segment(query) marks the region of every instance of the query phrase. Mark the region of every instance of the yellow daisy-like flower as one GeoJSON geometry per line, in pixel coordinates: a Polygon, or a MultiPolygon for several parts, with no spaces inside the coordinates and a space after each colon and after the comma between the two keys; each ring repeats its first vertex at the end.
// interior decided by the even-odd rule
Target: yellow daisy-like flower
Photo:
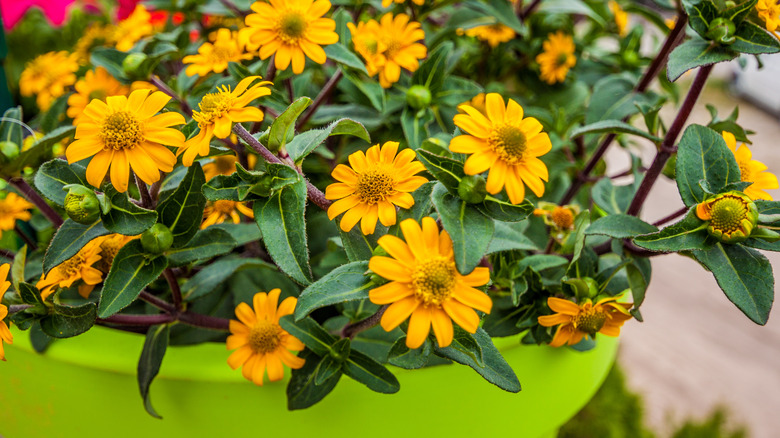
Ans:
{"type": "Polygon", "coordinates": [[[77,78],[75,74],[79,67],[76,58],[64,51],[46,53],[35,58],[27,64],[19,79],[20,92],[22,96],[36,96],[36,103],[41,111],[47,111],[55,99],[65,94],[66,88],[76,82],[77,78]]]}
{"type": "Polygon", "coordinates": [[[559,31],[557,33],[548,35],[548,39],[543,42],[543,47],[544,51],[536,57],[536,61],[540,64],[540,78],[544,81],[551,85],[560,82],[564,81],[570,69],[576,64],[575,49],[575,45],[571,36],[559,31]]]}
{"type": "Polygon", "coordinates": [[[147,11],[145,7],[141,5],[137,5],[132,14],[125,19],[118,23],[114,29],[112,40],[116,42],[116,49],[122,51],[129,51],[140,39],[153,34],[154,30],[151,21],[151,14],[147,11]]]}
{"type": "Polygon", "coordinates": [[[242,367],[242,376],[258,385],[263,385],[264,375],[267,369],[269,381],[277,381],[282,379],[284,374],[283,364],[293,369],[300,369],[306,361],[292,354],[291,351],[300,351],[304,349],[304,344],[279,326],[279,318],[292,314],[297,303],[297,299],[293,297],[286,298],[277,306],[281,291],[277,288],[268,293],[260,292],[253,296],[253,309],[246,303],[239,304],[235,311],[239,321],[231,320],[229,326],[231,334],[226,341],[227,350],[235,350],[228,358],[228,364],[234,370],[242,367]]]}
{"type": "Polygon", "coordinates": [[[486,188],[489,194],[496,194],[505,186],[510,201],[514,204],[522,202],[525,196],[524,183],[536,196],[541,197],[544,192],[544,181],[548,181],[548,171],[546,165],[538,158],[551,150],[552,145],[548,135],[542,131],[543,127],[534,117],[523,118],[523,108],[511,98],[505,108],[503,99],[499,94],[489,93],[486,97],[486,115],[468,105],[460,105],[458,109],[466,113],[455,115],[454,120],[455,125],[472,135],[460,135],[452,139],[449,146],[450,150],[457,153],[471,154],[465,163],[464,172],[468,175],[475,175],[489,170],[486,188]]]}
{"type": "Polygon", "coordinates": [[[745,194],[754,200],[762,199],[765,200],[773,200],[773,197],[764,190],[771,189],[776,189],[780,188],[777,177],[773,174],[767,171],[768,167],[764,163],[752,159],[752,154],[747,145],[743,143],[738,148],[735,136],[731,133],[723,131],[722,135],[729,149],[732,151],[739,166],[741,175],[741,181],[753,183],[744,190],[745,194]]]}
{"type": "MultiPolygon", "coordinates": [[[[13,343],[13,337],[9,329],[9,328],[3,320],[8,316],[8,308],[4,305],[0,304],[0,360],[5,361],[3,342],[7,343],[9,345],[13,343]]],[[[10,268],[10,264],[4,264],[0,266],[0,293],[1,298],[9,288],[11,283],[7,279],[10,268]]]]}
{"type": "Polygon", "coordinates": [[[248,122],[261,122],[265,116],[258,107],[247,107],[252,101],[260,97],[270,95],[271,91],[267,86],[273,83],[266,81],[262,81],[250,86],[260,76],[251,76],[242,80],[237,86],[235,90],[231,90],[229,86],[222,86],[214,93],[206,94],[199,104],[200,111],[193,111],[193,119],[197,121],[200,131],[197,135],[185,142],[176,154],[183,154],[183,164],[190,167],[197,156],[207,156],[210,150],[209,143],[214,136],[224,139],[231,135],[233,123],[248,122]]]}
{"type": "Polygon", "coordinates": [[[225,28],[221,28],[217,32],[212,34],[210,39],[214,42],[204,42],[198,49],[198,54],[194,55],[190,55],[183,58],[183,63],[187,65],[185,72],[189,77],[194,75],[205,76],[211,72],[218,73],[222,73],[227,69],[230,62],[234,62],[239,63],[244,60],[248,60],[254,58],[251,54],[246,52],[243,45],[238,37],[238,33],[225,28]]]}
{"type": "Polygon", "coordinates": [[[574,222],[576,215],[580,213],[580,208],[575,205],[565,205],[561,206],[543,201],[539,203],[539,208],[534,209],[533,215],[540,216],[544,219],[545,224],[561,231],[569,230],[570,231],[574,229],[574,222]]]}
{"type": "Polygon", "coordinates": [[[222,155],[220,156],[212,157],[212,161],[203,165],[202,167],[204,172],[206,181],[208,181],[218,175],[229,175],[236,172],[236,164],[238,161],[237,157],[233,155],[222,155]]]}
{"type": "Polygon", "coordinates": [[[254,218],[253,211],[240,202],[225,200],[218,200],[206,206],[203,216],[204,218],[200,228],[204,229],[211,225],[224,223],[228,218],[235,224],[241,223],[240,213],[249,218],[254,218]]]}
{"type": "Polygon", "coordinates": [[[77,42],[74,48],[74,55],[80,64],[85,65],[89,63],[92,49],[112,44],[114,36],[115,30],[114,26],[110,24],[104,25],[93,23],[87,28],[77,42]]]}
{"type": "Polygon", "coordinates": [[[565,344],[574,345],[578,343],[587,335],[593,337],[597,333],[612,337],[617,337],[624,322],[632,318],[628,311],[633,304],[615,302],[620,297],[608,297],[600,300],[595,304],[588,298],[580,305],[568,300],[548,296],[547,304],[556,314],[537,317],[539,324],[546,327],[560,326],[549,346],[559,347],[565,344]]]}
{"type": "Polygon", "coordinates": [[[361,55],[365,61],[367,71],[371,77],[379,73],[385,65],[386,59],[384,53],[387,48],[385,44],[380,37],[381,30],[377,21],[373,20],[366,22],[359,22],[356,27],[353,23],[349,22],[347,24],[351,34],[351,39],[357,53],[361,55]]]}
{"type": "Polygon", "coordinates": [[[413,219],[404,220],[400,225],[405,241],[391,235],[382,236],[377,242],[391,257],[375,256],[370,259],[369,268],[376,274],[391,281],[368,292],[372,303],[383,305],[389,304],[382,317],[380,323],[383,329],[391,332],[409,317],[406,344],[409,348],[418,348],[424,343],[432,327],[440,347],[450,346],[453,338],[453,321],[469,333],[475,333],[481,319],[474,309],[487,313],[492,310],[492,300],[488,295],[475,288],[487,284],[491,278],[487,267],[477,267],[469,275],[461,275],[456,268],[452,241],[446,230],[440,233],[435,220],[426,216],[422,221],[422,227],[413,219]]]}
{"type": "Polygon", "coordinates": [[[415,202],[410,193],[426,182],[426,178],[414,175],[426,169],[419,161],[414,161],[416,155],[413,149],[405,149],[398,153],[399,142],[386,142],[381,148],[378,144],[369,148],[365,154],[361,151],[351,154],[348,158],[351,167],[341,164],[332,171],[333,178],[341,182],[330,184],[326,189],[325,195],[327,199],[338,200],[331,205],[327,212],[330,220],[345,212],[340,223],[341,230],[348,232],[361,220],[361,231],[366,235],[374,233],[378,219],[385,227],[396,224],[396,206],[409,209],[415,202]]]}
{"type": "Polygon", "coordinates": [[[251,43],[260,45],[259,56],[263,60],[275,53],[275,65],[278,70],[285,70],[292,62],[292,69],[295,74],[303,73],[306,57],[319,64],[326,62],[326,55],[321,46],[338,43],[338,35],[335,31],[336,25],[334,20],[322,17],[331,9],[331,3],[327,0],[270,0],[270,4],[258,1],[252,4],[251,9],[257,13],[246,16],[246,25],[254,30],[250,37],[251,43]]]}
{"type": "Polygon", "coordinates": [[[98,67],[94,70],[87,71],[84,79],[78,81],[75,85],[76,93],[72,94],[68,99],[68,103],[67,116],[74,119],[74,125],[77,124],[88,103],[94,99],[105,100],[108,96],[121,95],[126,95],[130,90],[118,81],[112,76],[102,67],[98,67]]]}
{"type": "Polygon", "coordinates": [[[170,128],[170,126],[185,124],[185,119],[181,114],[173,112],[158,114],[171,98],[162,92],[155,92],[150,94],[150,90],[136,90],[128,96],[108,96],[106,101],[92,100],[87,106],[76,128],[75,141],[70,144],[66,151],[66,156],[70,164],[94,156],[87,167],[86,180],[95,187],[99,187],[109,170],[112,184],[120,192],[127,192],[130,168],[148,185],[160,180],[160,171],[171,172],[176,162],[176,156],[162,144],[178,147],[183,147],[185,138],[179,130],[170,128]]]}
{"type": "Polygon", "coordinates": [[[44,300],[58,288],[66,288],[71,287],[77,280],[83,280],[83,283],[78,286],[78,292],[82,297],[87,298],[96,285],[102,281],[103,272],[92,266],[102,258],[99,254],[101,250],[99,241],[96,239],[91,241],[80,250],[76,255],[50,270],[48,274],[42,275],[36,286],[41,292],[41,296],[44,300]]]}
{"type": "Polygon", "coordinates": [[[108,274],[113,263],[115,257],[121,248],[125,246],[129,242],[140,237],[140,235],[136,236],[127,236],[119,234],[112,234],[95,239],[95,242],[99,248],[99,254],[101,258],[97,266],[100,271],[105,274],[108,274]]]}
{"type": "MultiPolygon", "coordinates": [[[[397,4],[402,4],[406,2],[406,0],[383,0],[382,3],[382,7],[385,8],[389,7],[394,1],[397,4]]],[[[424,4],[424,0],[412,0],[415,5],[421,6],[424,4]]]]}
{"type": "Polygon", "coordinates": [[[30,212],[35,206],[25,199],[12,192],[8,192],[4,199],[0,199],[0,237],[3,231],[9,231],[14,229],[16,224],[16,220],[28,221],[32,217],[30,212]]]}
{"type": "Polygon", "coordinates": [[[775,37],[780,38],[777,32],[778,27],[780,27],[780,3],[776,0],[758,0],[756,7],[759,16],[765,23],[767,30],[775,35],[775,37]]]}
{"type": "Polygon", "coordinates": [[[626,36],[628,29],[628,15],[621,7],[616,1],[609,1],[609,8],[614,16],[616,25],[620,36],[626,36]]]}
{"type": "Polygon", "coordinates": [[[515,31],[511,28],[500,23],[496,23],[491,25],[479,26],[465,30],[466,36],[476,37],[481,40],[486,42],[493,48],[497,47],[500,43],[511,41],[516,35],[515,31]]]}
{"type": "Polygon", "coordinates": [[[379,73],[379,83],[384,88],[388,88],[400,79],[401,67],[412,73],[419,68],[419,60],[427,57],[427,48],[422,44],[418,42],[424,40],[425,34],[419,22],[410,22],[410,17],[404,13],[393,17],[392,13],[387,13],[380,20],[380,40],[385,48],[383,54],[386,59],[379,73]]]}

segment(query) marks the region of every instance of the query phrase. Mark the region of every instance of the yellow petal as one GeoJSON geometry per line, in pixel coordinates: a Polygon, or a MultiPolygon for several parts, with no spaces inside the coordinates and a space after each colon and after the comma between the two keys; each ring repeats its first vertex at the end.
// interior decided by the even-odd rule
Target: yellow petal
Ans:
{"type": "Polygon", "coordinates": [[[405,298],[390,305],[385,311],[380,321],[382,328],[386,331],[391,331],[397,327],[409,317],[419,306],[419,302],[414,296],[405,298]]]}
{"type": "Polygon", "coordinates": [[[430,331],[432,315],[431,313],[431,309],[426,306],[421,306],[412,313],[407,331],[406,346],[412,349],[418,348],[424,343],[428,336],[430,331]]]}
{"type": "Polygon", "coordinates": [[[410,296],[414,293],[410,287],[400,282],[390,282],[369,291],[369,298],[373,303],[381,305],[388,304],[401,300],[410,296]]]}

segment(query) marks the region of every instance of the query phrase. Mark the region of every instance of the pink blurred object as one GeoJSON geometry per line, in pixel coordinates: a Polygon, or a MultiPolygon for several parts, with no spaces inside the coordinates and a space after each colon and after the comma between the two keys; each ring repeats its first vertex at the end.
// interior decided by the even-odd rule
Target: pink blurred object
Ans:
{"type": "Polygon", "coordinates": [[[68,7],[76,0],[0,0],[0,11],[6,29],[12,29],[31,7],[37,7],[41,9],[46,17],[54,26],[61,26],[65,20],[68,7]]]}
{"type": "Polygon", "coordinates": [[[140,0],[118,0],[119,6],[117,12],[117,19],[120,21],[125,19],[130,16],[135,9],[140,0]]]}

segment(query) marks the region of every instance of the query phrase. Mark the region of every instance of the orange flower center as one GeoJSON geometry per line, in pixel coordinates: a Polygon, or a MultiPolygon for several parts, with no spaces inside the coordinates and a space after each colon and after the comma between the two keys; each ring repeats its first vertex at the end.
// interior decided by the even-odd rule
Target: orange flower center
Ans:
{"type": "Polygon", "coordinates": [[[519,127],[509,124],[503,124],[494,128],[487,142],[495,152],[499,155],[500,159],[504,161],[508,164],[516,164],[522,161],[527,147],[527,138],[525,134],[519,127]]]}
{"type": "Polygon", "coordinates": [[[99,269],[105,273],[109,271],[115,257],[124,244],[124,238],[109,238],[104,240],[100,245],[100,251],[101,259],[99,263],[99,269]]]}
{"type": "Polygon", "coordinates": [[[742,229],[742,221],[748,218],[749,208],[745,200],[735,196],[724,196],[712,204],[711,209],[711,227],[716,230],[728,235],[742,229]]]}
{"type": "Polygon", "coordinates": [[[57,269],[61,276],[63,280],[73,277],[80,276],[81,267],[86,263],[86,258],[81,253],[77,253],[76,255],[59,265],[57,269]]]}
{"type": "Polygon", "coordinates": [[[142,125],[133,114],[127,111],[120,111],[107,116],[101,127],[99,135],[104,144],[104,150],[115,150],[132,149],[142,143],[144,139],[142,125]]]}
{"type": "Polygon", "coordinates": [[[389,195],[394,192],[394,182],[392,177],[383,170],[379,169],[373,169],[358,175],[358,180],[356,190],[356,194],[360,197],[361,201],[372,205],[384,200],[389,195]]]}
{"type": "Polygon", "coordinates": [[[551,218],[554,224],[558,227],[562,229],[569,229],[573,226],[574,218],[572,211],[568,208],[557,206],[559,207],[555,207],[551,213],[551,218]]]}
{"type": "Polygon", "coordinates": [[[219,200],[214,202],[212,206],[212,211],[224,215],[228,215],[234,211],[237,203],[234,201],[223,200],[219,200]]]}
{"type": "Polygon", "coordinates": [[[287,44],[297,44],[300,38],[302,38],[306,31],[308,24],[304,15],[297,11],[288,11],[282,15],[277,24],[277,30],[282,41],[287,44]]]}
{"type": "Polygon", "coordinates": [[[256,353],[263,354],[273,352],[281,345],[282,335],[283,333],[281,328],[278,324],[265,320],[259,320],[250,331],[248,338],[248,343],[251,349],[256,353]]]}
{"type": "Polygon", "coordinates": [[[451,259],[443,257],[437,257],[422,262],[417,265],[412,276],[412,284],[416,297],[426,305],[434,305],[439,306],[450,297],[455,284],[456,274],[456,269],[455,264],[451,259]]]}
{"type": "Polygon", "coordinates": [[[607,314],[599,309],[593,308],[582,309],[574,319],[573,322],[575,328],[592,336],[599,331],[603,327],[607,320],[607,314]]]}
{"type": "Polygon", "coordinates": [[[214,121],[222,117],[232,108],[234,100],[229,88],[224,88],[215,93],[210,93],[205,95],[199,104],[200,111],[193,112],[193,118],[201,125],[213,124],[214,121]]]}

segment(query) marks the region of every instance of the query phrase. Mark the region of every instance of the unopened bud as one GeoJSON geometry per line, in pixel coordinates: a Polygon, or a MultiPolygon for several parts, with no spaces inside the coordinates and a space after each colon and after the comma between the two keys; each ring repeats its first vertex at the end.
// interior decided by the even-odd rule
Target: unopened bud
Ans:
{"type": "Polygon", "coordinates": [[[93,190],[77,184],[64,186],[69,191],[65,198],[64,205],[65,210],[69,218],[75,222],[86,225],[91,224],[98,220],[100,216],[100,204],[98,199],[93,190]]]}
{"type": "Polygon", "coordinates": [[[464,201],[471,204],[477,204],[483,202],[487,194],[486,187],[486,183],[485,179],[477,175],[471,175],[463,178],[460,182],[458,188],[458,196],[464,201]]]}
{"type": "Polygon", "coordinates": [[[144,232],[141,237],[141,241],[143,249],[148,252],[154,254],[159,254],[170,248],[173,242],[173,236],[169,228],[163,224],[157,223],[144,232]]]}
{"type": "Polygon", "coordinates": [[[420,85],[414,85],[407,90],[406,94],[406,98],[407,102],[412,108],[417,109],[425,109],[430,105],[432,98],[431,94],[427,87],[420,85]]]}

